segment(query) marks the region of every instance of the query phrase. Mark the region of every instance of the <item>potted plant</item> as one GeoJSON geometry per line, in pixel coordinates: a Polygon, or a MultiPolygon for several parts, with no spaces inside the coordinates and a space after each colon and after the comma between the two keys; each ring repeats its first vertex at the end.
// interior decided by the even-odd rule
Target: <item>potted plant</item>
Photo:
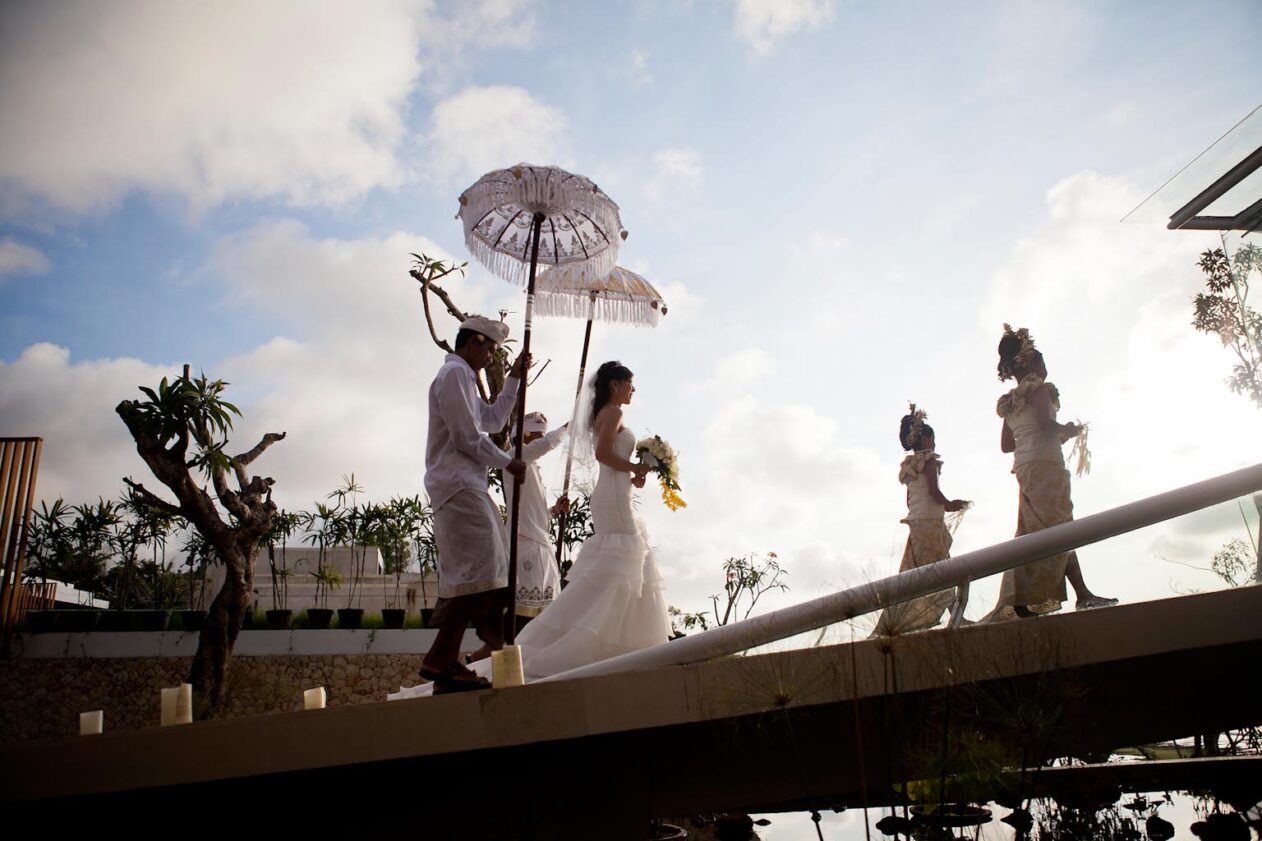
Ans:
{"type": "Polygon", "coordinates": [[[365,530],[365,518],[371,506],[361,509],[356,496],[363,488],[356,483],[354,473],[343,477],[343,484],[328,495],[328,498],[337,498],[335,509],[339,513],[336,520],[339,537],[348,541],[349,545],[351,564],[347,606],[338,610],[339,628],[357,629],[361,626],[364,612],[362,608],[354,606],[358,597],[363,600],[359,589],[363,578],[366,548],[362,540],[365,530]],[[351,505],[346,507],[345,502],[348,495],[351,499],[351,505]]]}
{"type": "Polygon", "coordinates": [[[272,517],[272,526],[265,538],[267,543],[269,566],[273,585],[272,590],[273,607],[266,612],[268,628],[275,630],[289,630],[292,618],[292,611],[287,607],[288,582],[291,572],[287,567],[286,546],[288,537],[294,532],[301,522],[301,516],[282,510],[272,517]],[[277,563],[276,543],[280,542],[280,559],[277,563]]]}
{"type": "Polygon", "coordinates": [[[193,529],[182,547],[186,558],[188,589],[188,608],[180,611],[180,622],[184,632],[199,632],[204,628],[207,614],[205,608],[208,569],[214,558],[213,549],[197,530],[193,529]]]}
{"type": "Polygon", "coordinates": [[[320,502],[316,502],[316,511],[304,513],[303,524],[309,532],[303,540],[317,547],[317,571],[310,573],[316,581],[315,606],[307,611],[307,618],[309,626],[314,629],[326,629],[331,625],[332,611],[327,608],[328,591],[335,586],[340,586],[341,580],[335,569],[326,568],[325,559],[328,545],[335,541],[339,527],[337,509],[320,502]]]}
{"type": "Polygon", "coordinates": [[[410,501],[414,515],[411,523],[410,534],[421,578],[420,582],[422,594],[420,611],[423,627],[428,627],[433,610],[429,606],[426,584],[426,576],[431,571],[437,576],[437,547],[433,532],[433,519],[432,510],[429,505],[418,497],[413,497],[410,501]]]}
{"type": "Polygon", "coordinates": [[[381,506],[375,518],[374,542],[381,548],[388,573],[392,573],[394,578],[393,596],[386,594],[386,606],[382,611],[383,627],[387,629],[402,629],[406,619],[406,609],[399,607],[401,584],[401,577],[408,564],[409,546],[408,534],[416,515],[410,499],[395,497],[386,506],[381,506]]]}
{"type": "Polygon", "coordinates": [[[316,591],[315,600],[319,607],[312,608],[307,611],[308,620],[311,628],[316,629],[326,629],[330,627],[333,614],[333,610],[327,608],[328,596],[331,590],[341,588],[341,576],[334,568],[326,566],[321,562],[316,572],[310,574],[316,579],[316,591]]]}

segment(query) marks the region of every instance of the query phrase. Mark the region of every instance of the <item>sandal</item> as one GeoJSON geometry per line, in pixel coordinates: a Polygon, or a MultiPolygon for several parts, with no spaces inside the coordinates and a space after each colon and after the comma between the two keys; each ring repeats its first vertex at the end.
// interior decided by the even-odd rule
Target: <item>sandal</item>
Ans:
{"type": "Polygon", "coordinates": [[[1076,610],[1084,610],[1112,606],[1118,604],[1119,600],[1115,598],[1109,598],[1092,595],[1088,597],[1076,600],[1076,610]]]}
{"type": "Polygon", "coordinates": [[[436,671],[422,667],[420,671],[421,677],[434,683],[433,695],[447,694],[456,692],[475,691],[491,688],[491,682],[458,662],[454,662],[441,671],[436,671]]]}

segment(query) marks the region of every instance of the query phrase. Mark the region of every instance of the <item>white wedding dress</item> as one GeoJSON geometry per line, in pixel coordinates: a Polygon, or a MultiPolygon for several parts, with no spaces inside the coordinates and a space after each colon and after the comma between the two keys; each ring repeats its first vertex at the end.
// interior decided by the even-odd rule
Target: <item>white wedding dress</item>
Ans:
{"type": "MultiPolygon", "coordinates": [[[[662,581],[642,524],[633,514],[631,475],[602,464],[591,502],[594,534],[584,542],[569,574],[568,583],[555,600],[523,629],[515,641],[522,648],[523,666],[527,682],[667,641],[672,633],[662,589],[662,581]]],[[[615,453],[630,461],[637,438],[624,426],[615,437],[615,453]]],[[[428,683],[388,695],[389,701],[429,695],[433,685],[428,683]]],[[[477,673],[490,677],[490,659],[473,664],[477,673]]]]}

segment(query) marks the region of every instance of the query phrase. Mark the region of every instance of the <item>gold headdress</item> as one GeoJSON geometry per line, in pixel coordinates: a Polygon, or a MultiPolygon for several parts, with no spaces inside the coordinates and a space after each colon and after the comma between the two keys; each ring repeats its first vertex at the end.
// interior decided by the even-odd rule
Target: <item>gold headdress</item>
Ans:
{"type": "Polygon", "coordinates": [[[1018,352],[1009,359],[1001,358],[998,368],[998,376],[1001,381],[1016,377],[1015,372],[1026,367],[1038,352],[1028,329],[1023,327],[1014,331],[1008,323],[1004,323],[1004,339],[1011,336],[1019,340],[1020,346],[1018,352]]]}

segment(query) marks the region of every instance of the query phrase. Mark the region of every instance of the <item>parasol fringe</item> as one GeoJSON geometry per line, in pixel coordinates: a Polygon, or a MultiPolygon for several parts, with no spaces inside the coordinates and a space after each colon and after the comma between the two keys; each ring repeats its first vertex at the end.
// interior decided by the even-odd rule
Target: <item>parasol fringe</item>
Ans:
{"type": "MultiPolygon", "coordinates": [[[[474,234],[470,225],[466,221],[465,240],[466,246],[477,261],[494,274],[510,283],[523,287],[528,286],[529,272],[529,259],[523,260],[509,254],[493,249],[474,234]]],[[[585,260],[581,270],[573,270],[580,280],[603,278],[615,268],[618,249],[616,243],[585,260]]],[[[584,261],[583,257],[565,256],[558,265],[553,257],[550,261],[540,254],[539,263],[540,271],[552,266],[566,266],[584,261]]],[[[479,218],[471,213],[469,219],[479,218]]]]}
{"type": "Polygon", "coordinates": [[[607,294],[599,294],[596,299],[594,313],[590,297],[559,293],[538,292],[536,298],[535,313],[547,317],[566,317],[584,319],[592,317],[601,322],[621,323],[637,326],[657,326],[661,317],[660,309],[653,306],[652,302],[641,300],[630,300],[607,294]]]}

